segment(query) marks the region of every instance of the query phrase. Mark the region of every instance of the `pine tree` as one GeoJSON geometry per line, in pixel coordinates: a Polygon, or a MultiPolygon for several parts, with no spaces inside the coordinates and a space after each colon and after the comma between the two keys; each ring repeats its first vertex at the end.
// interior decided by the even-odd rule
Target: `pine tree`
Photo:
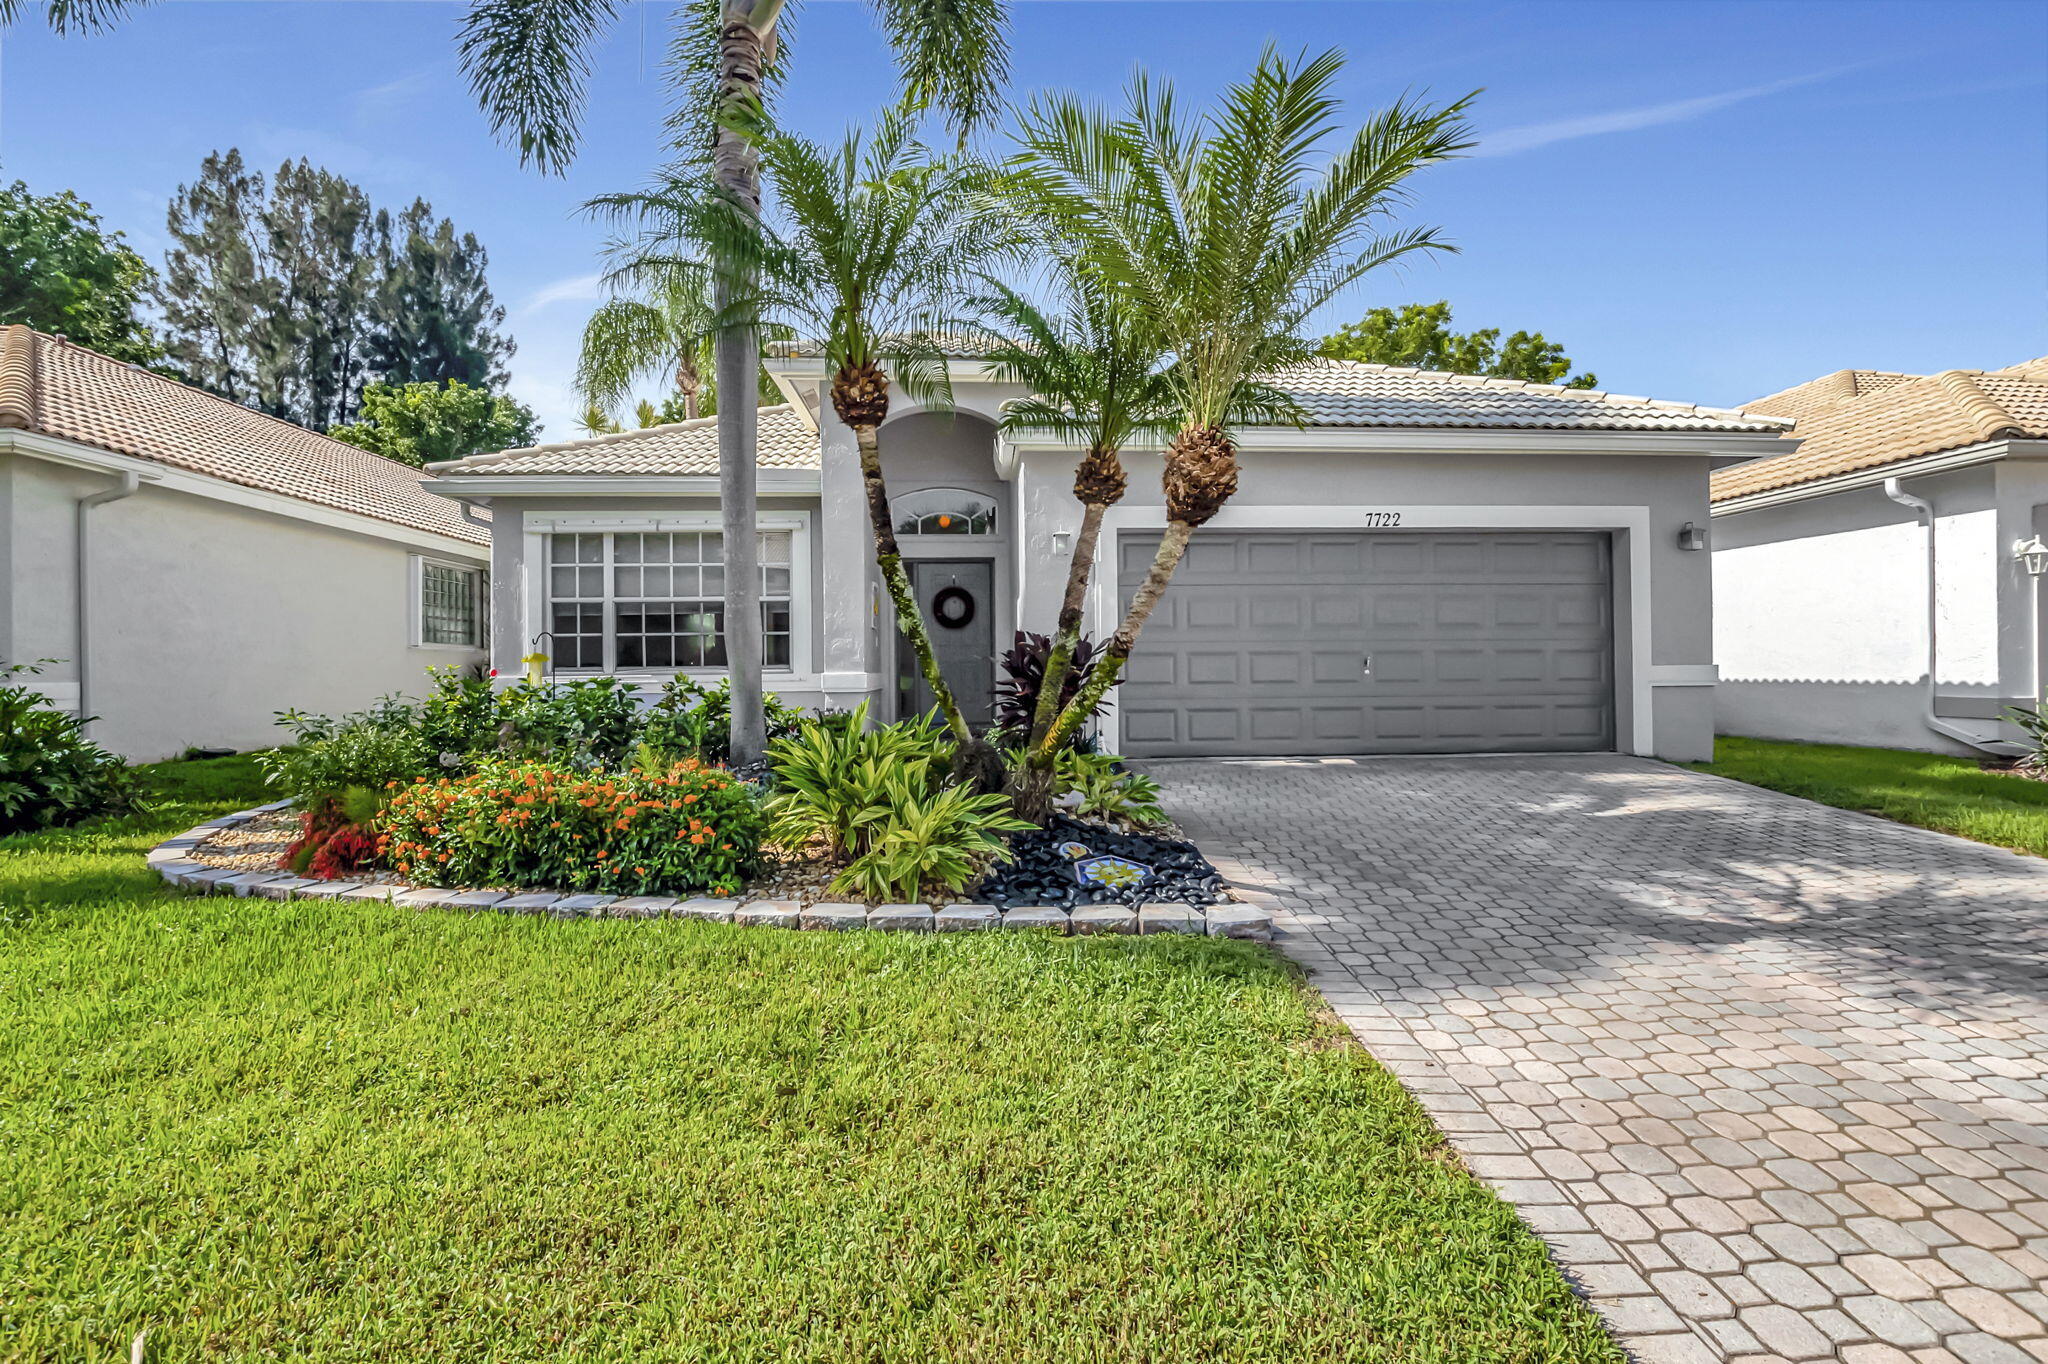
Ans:
{"type": "Polygon", "coordinates": [[[370,361],[384,383],[457,381],[477,387],[502,388],[510,377],[504,363],[516,350],[511,340],[495,330],[505,321],[505,308],[496,304],[486,281],[487,253],[472,233],[457,234],[451,219],[435,220],[429,203],[417,199],[398,216],[379,211],[375,228],[378,286],[371,303],[370,361]]]}
{"type": "Polygon", "coordinates": [[[256,256],[257,221],[267,187],[261,174],[247,170],[238,149],[207,156],[194,183],[180,186],[168,209],[167,227],[172,243],[153,297],[164,320],[170,362],[187,380],[237,402],[257,402],[255,347],[262,299],[256,256]]]}

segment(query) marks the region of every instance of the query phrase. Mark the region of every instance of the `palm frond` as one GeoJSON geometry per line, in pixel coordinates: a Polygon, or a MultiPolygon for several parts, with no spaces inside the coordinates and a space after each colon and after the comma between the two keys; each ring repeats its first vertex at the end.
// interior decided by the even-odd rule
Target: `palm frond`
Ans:
{"type": "Polygon", "coordinates": [[[577,150],[593,49],[618,16],[619,0],[474,0],[460,25],[459,52],[463,69],[495,135],[515,141],[522,160],[554,174],[564,171],[577,150]]]}
{"type": "Polygon", "coordinates": [[[878,17],[899,63],[906,102],[936,107],[945,117],[950,128],[962,137],[988,121],[999,106],[1001,91],[1009,76],[1006,0],[874,0],[878,17]]]}

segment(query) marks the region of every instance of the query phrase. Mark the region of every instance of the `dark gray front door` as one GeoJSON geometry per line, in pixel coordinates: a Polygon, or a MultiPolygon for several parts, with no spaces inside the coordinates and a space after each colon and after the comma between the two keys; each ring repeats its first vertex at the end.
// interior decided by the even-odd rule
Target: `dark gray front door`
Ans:
{"type": "MultiPolygon", "coordinates": [[[[941,670],[970,723],[979,726],[991,723],[994,690],[993,565],[989,560],[914,560],[906,562],[913,593],[929,629],[941,670]]],[[[897,645],[899,714],[905,718],[929,712],[936,700],[921,674],[912,648],[899,634],[897,645]]]]}
{"type": "MultiPolygon", "coordinates": [[[[1336,754],[1607,750],[1614,746],[1612,598],[1607,536],[1576,532],[1234,531],[1197,531],[1185,560],[1142,635],[1121,688],[1123,751],[1134,756],[1336,754]]],[[[1118,544],[1120,599],[1127,604],[1157,549],[1158,536],[1125,534],[1118,544]]]]}

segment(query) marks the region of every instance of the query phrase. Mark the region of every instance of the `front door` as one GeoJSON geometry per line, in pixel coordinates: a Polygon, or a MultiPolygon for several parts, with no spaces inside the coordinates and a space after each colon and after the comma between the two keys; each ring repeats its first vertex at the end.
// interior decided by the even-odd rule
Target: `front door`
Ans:
{"type": "MultiPolygon", "coordinates": [[[[992,722],[994,681],[993,566],[991,560],[907,560],[906,564],[912,591],[930,633],[941,671],[970,724],[983,727],[992,722]]],[[[911,644],[899,634],[897,645],[897,687],[900,718],[928,713],[937,702],[921,673],[911,644]]]]}

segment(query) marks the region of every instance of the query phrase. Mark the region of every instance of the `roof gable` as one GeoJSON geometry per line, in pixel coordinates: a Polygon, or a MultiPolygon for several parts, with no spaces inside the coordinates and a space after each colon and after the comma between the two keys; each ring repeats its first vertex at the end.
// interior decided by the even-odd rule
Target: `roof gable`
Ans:
{"type": "MultiPolygon", "coordinates": [[[[524,447],[428,465],[429,474],[438,477],[533,475],[573,475],[638,477],[713,476],[720,470],[716,416],[595,436],[590,438],[524,447]]],[[[757,409],[756,467],[764,469],[815,470],[822,466],[818,433],[788,404],[757,409]]]]}

